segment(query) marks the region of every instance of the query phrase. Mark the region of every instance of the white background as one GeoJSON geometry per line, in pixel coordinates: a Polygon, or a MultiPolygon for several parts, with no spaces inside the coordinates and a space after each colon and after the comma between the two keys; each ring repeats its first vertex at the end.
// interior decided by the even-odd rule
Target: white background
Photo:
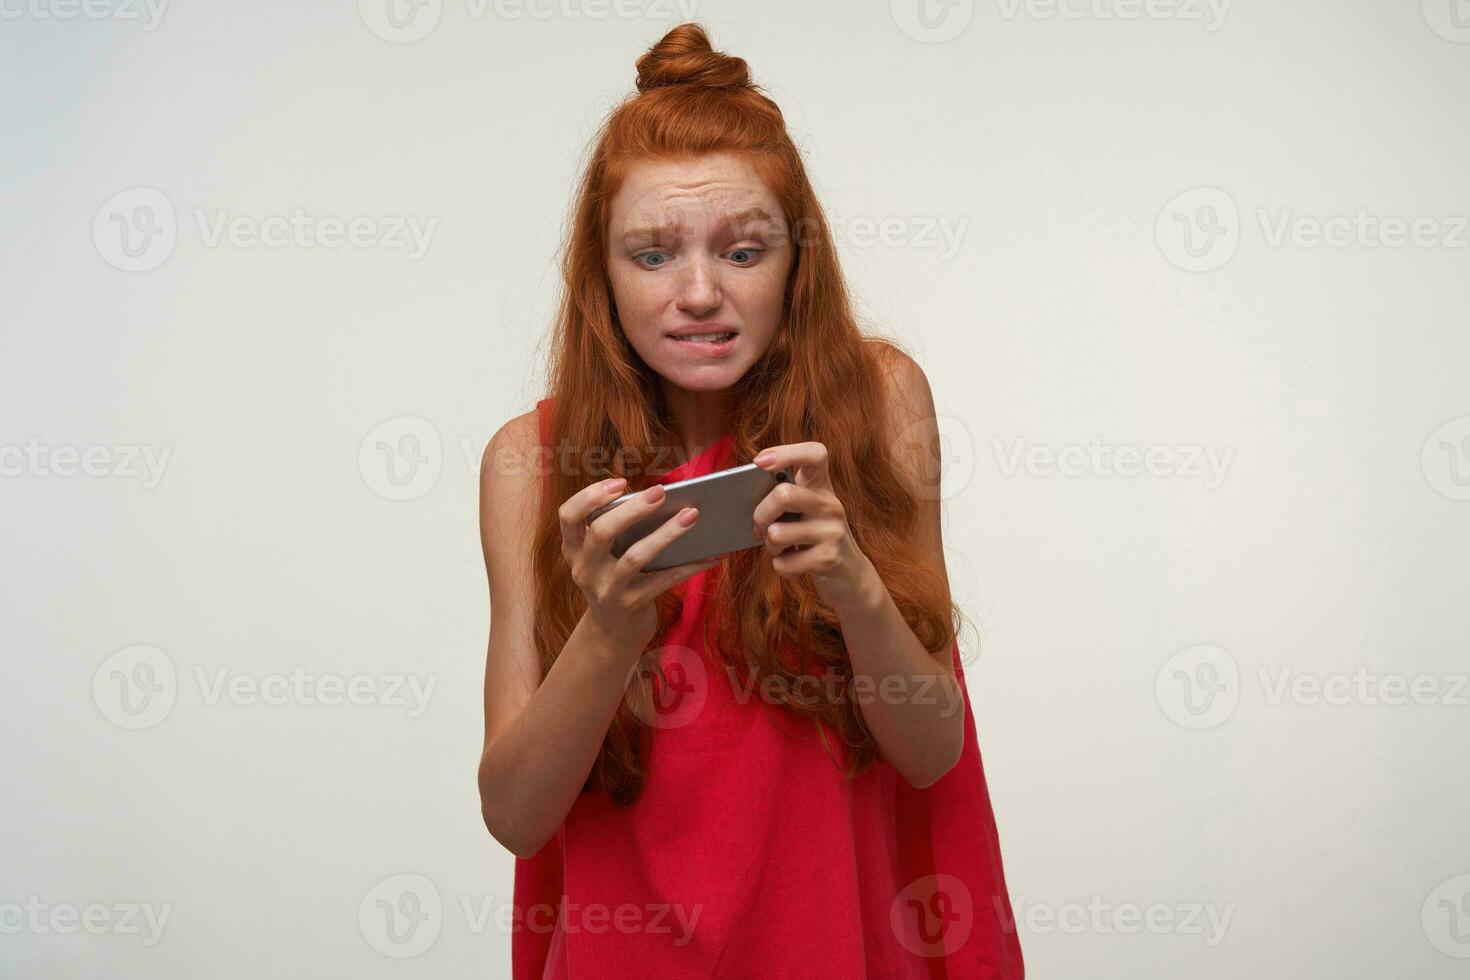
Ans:
{"type": "MultiPolygon", "coordinates": [[[[1462,0],[1360,3],[978,2],[812,3],[706,1],[692,12],[780,103],[834,225],[867,328],[906,340],[930,376],[946,441],[945,534],[954,589],[973,620],[962,645],[1029,974],[1036,978],[1462,977],[1470,954],[1466,555],[1470,552],[1470,424],[1467,191],[1470,7],[1462,0]],[[1377,230],[1423,219],[1421,244],[1385,245],[1377,230]],[[1312,241],[1313,223],[1346,233],[1339,247],[1312,241]],[[1155,446],[1153,472],[1116,472],[1155,446]]],[[[531,6],[432,1],[393,29],[380,3],[174,3],[153,16],[133,2],[0,1],[0,621],[3,625],[0,974],[35,978],[508,976],[510,934],[478,916],[510,902],[512,859],[483,830],[475,786],[488,610],[476,536],[476,466],[490,433],[539,399],[561,228],[580,155],[606,111],[633,88],[635,58],[683,15],[673,0],[531,6]],[[209,241],[220,215],[258,223],[301,209],[306,219],[433,222],[426,249],[209,241]],[[275,704],[215,683],[263,681],[295,671],[373,687],[364,704],[321,704],[310,687],[275,704]],[[374,926],[378,899],[410,892],[441,902],[406,945],[374,926]],[[116,220],[172,231],[129,260],[116,220]],[[126,905],[169,910],[161,938],[121,919],[126,905]],[[124,705],[120,677],[153,686],[152,717],[124,705]],[[58,931],[91,904],[111,926],[58,931]]]]}

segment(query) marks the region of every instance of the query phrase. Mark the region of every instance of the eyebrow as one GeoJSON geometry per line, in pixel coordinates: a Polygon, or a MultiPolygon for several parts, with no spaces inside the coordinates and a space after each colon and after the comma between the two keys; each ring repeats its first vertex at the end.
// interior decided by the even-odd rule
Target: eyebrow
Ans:
{"type": "MultiPolygon", "coordinates": [[[[758,205],[725,215],[720,226],[725,228],[750,222],[776,225],[775,219],[758,205]]],[[[678,224],[661,224],[630,229],[622,235],[625,246],[636,240],[652,240],[661,238],[670,233],[677,233],[679,228],[678,224]]]]}

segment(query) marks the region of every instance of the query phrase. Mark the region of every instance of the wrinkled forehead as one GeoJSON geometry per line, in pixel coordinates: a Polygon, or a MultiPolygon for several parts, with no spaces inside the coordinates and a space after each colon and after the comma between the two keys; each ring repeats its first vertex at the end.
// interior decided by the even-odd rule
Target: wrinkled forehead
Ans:
{"type": "Polygon", "coordinates": [[[785,216],[778,200],[748,163],[737,158],[723,156],[692,162],[652,162],[633,166],[610,203],[608,235],[615,240],[634,232],[711,233],[722,230],[751,231],[759,229],[784,230],[785,216]]]}

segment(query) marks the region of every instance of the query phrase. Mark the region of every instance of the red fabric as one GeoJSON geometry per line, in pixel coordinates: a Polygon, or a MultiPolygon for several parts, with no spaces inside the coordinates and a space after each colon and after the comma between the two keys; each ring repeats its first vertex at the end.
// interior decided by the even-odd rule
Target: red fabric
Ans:
{"type": "MultiPolygon", "coordinates": [[[[1021,980],[1024,970],[967,691],[964,697],[965,745],[959,763],[932,787],[915,790],[884,760],[848,785],[819,742],[813,723],[761,704],[759,691],[736,686],[705,652],[700,630],[717,565],[682,583],[685,607],[660,654],[668,682],[654,716],[650,770],[641,796],[630,808],[617,808],[602,791],[581,793],[554,839],[531,859],[515,859],[513,980],[649,977],[671,980],[923,978],[1021,980]]],[[[728,435],[699,456],[659,477],[665,483],[731,466],[728,435]]],[[[550,399],[539,401],[543,445],[549,445],[550,399]]],[[[844,750],[829,727],[828,740],[840,759],[844,750]]],[[[955,668],[963,689],[965,680],[955,644],[955,668]]]]}

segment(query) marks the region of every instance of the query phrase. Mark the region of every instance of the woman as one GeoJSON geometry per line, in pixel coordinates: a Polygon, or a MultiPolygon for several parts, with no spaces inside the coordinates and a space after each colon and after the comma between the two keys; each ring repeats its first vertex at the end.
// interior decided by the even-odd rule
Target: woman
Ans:
{"type": "Polygon", "coordinates": [[[482,464],[482,535],[493,606],[479,784],[487,829],[515,855],[514,978],[1021,977],[1024,973],[955,638],[960,620],[945,577],[938,497],[939,455],[933,404],[922,370],[894,345],[860,334],[849,306],[829,230],[778,108],[751,83],[744,60],[715,52],[698,25],[677,26],[638,61],[638,92],[609,116],[584,173],[570,227],[547,399],[494,434],[482,464]],[[641,566],[699,519],[690,508],[614,559],[609,539],[658,505],[663,484],[752,461],[770,470],[793,466],[797,481],[775,488],[754,511],[751,549],[651,573],[641,566]],[[588,513],[632,489],[643,495],[584,525],[588,513]]]}

